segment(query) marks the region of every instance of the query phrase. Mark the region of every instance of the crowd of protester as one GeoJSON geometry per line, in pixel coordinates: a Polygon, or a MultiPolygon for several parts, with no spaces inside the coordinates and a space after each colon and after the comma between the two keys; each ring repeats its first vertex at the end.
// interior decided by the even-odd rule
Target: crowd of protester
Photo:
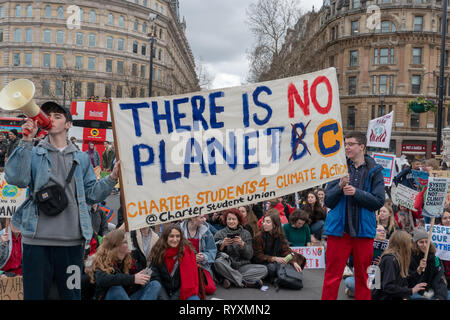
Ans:
{"type": "MultiPolygon", "coordinates": [[[[330,189],[325,185],[286,196],[268,200],[260,203],[230,209],[167,224],[160,228],[148,227],[130,232],[131,243],[127,239],[121,214],[123,210],[118,210],[118,222],[116,226],[108,225],[105,212],[100,209],[99,202],[89,205],[92,238],[87,240],[83,256],[83,269],[81,299],[132,300],[197,300],[213,294],[219,284],[225,288],[261,288],[264,284],[282,287],[284,283],[279,280],[281,270],[288,268],[302,276],[306,261],[303,256],[294,252],[291,248],[317,245],[327,247],[327,233],[325,227],[328,214],[336,204],[330,205],[330,189]]],[[[372,264],[378,266],[381,273],[381,285],[371,291],[372,299],[432,299],[447,300],[449,293],[450,261],[445,261],[436,256],[436,249],[431,242],[427,259],[423,258],[428,246],[428,235],[423,226],[430,221],[421,215],[426,189],[420,191],[412,176],[411,170],[429,171],[439,169],[439,163],[433,158],[421,162],[413,159],[409,167],[403,168],[394,180],[394,184],[402,184],[419,192],[413,210],[393,204],[389,197],[390,189],[385,194],[385,202],[376,212],[376,241],[388,241],[387,250],[373,249],[372,264]]],[[[0,268],[0,277],[11,277],[23,274],[22,259],[25,252],[20,230],[10,223],[6,224],[6,219],[1,219],[0,268]]],[[[111,174],[116,163],[114,149],[107,141],[101,157],[92,142],[85,153],[89,164],[111,174]]],[[[7,137],[0,133],[0,166],[4,167],[8,158],[19,145],[20,137],[16,130],[11,130],[7,137]]],[[[353,258],[353,253],[347,261],[344,275],[346,292],[350,297],[355,295],[355,280],[353,258]]],[[[450,206],[435,223],[450,227],[450,206]]],[[[102,181],[97,176],[97,184],[102,181]]]]}

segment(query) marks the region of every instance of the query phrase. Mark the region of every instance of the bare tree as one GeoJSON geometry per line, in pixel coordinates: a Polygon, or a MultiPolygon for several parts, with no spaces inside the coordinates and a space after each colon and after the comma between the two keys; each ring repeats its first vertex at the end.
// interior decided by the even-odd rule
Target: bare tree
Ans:
{"type": "Polygon", "coordinates": [[[250,5],[246,12],[247,16],[247,23],[256,40],[254,45],[250,51],[249,56],[250,64],[249,79],[250,83],[259,80],[260,76],[269,69],[271,63],[279,61],[278,57],[285,37],[288,29],[293,27],[301,15],[301,12],[298,0],[257,0],[257,2],[250,5]]]}
{"type": "Polygon", "coordinates": [[[202,57],[199,57],[195,59],[195,70],[198,77],[199,83],[200,88],[203,90],[208,90],[211,88],[213,79],[212,75],[210,73],[208,68],[203,61],[202,57]]]}

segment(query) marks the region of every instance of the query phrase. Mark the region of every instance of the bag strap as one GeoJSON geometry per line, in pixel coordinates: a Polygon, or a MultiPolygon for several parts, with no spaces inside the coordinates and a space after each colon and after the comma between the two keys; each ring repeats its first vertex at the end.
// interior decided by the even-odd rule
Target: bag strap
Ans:
{"type": "Polygon", "coordinates": [[[75,169],[77,165],[77,162],[75,161],[73,161],[73,163],[68,175],[66,179],[66,184],[69,184],[71,182],[75,169]]]}

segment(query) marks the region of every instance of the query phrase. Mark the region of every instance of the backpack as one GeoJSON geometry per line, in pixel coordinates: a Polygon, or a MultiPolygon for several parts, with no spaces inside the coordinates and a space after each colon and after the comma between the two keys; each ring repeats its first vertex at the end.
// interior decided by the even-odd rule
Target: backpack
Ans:
{"type": "Polygon", "coordinates": [[[302,282],[303,278],[303,274],[299,272],[290,264],[281,264],[277,271],[277,277],[278,277],[277,281],[278,291],[281,287],[295,290],[299,290],[303,288],[303,284],[302,282]]]}

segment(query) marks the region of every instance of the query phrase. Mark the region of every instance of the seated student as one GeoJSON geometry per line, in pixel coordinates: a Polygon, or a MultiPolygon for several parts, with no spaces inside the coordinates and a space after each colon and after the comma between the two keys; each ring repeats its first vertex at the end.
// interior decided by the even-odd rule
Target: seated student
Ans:
{"type": "Polygon", "coordinates": [[[159,239],[159,236],[153,231],[151,227],[145,227],[140,229],[131,231],[130,233],[131,239],[133,245],[133,249],[131,253],[132,258],[135,260],[136,271],[138,272],[146,268],[150,268],[150,254],[151,250],[159,239]]]}
{"type": "Polygon", "coordinates": [[[290,245],[290,246],[295,247],[311,246],[311,234],[309,226],[309,214],[303,210],[297,209],[290,215],[288,224],[283,225],[283,229],[286,239],[290,245]]]}
{"type": "Polygon", "coordinates": [[[205,215],[186,219],[180,223],[180,227],[186,239],[190,241],[195,250],[197,263],[201,265],[205,270],[206,277],[205,292],[207,295],[211,295],[216,291],[216,287],[213,278],[212,266],[214,262],[217,252],[217,248],[212,233],[209,231],[205,221],[206,221],[205,215]]]}
{"type": "Polygon", "coordinates": [[[159,300],[200,300],[198,295],[199,291],[199,283],[196,257],[191,243],[185,237],[178,224],[170,224],[165,227],[159,239],[151,251],[152,275],[152,279],[158,281],[161,285],[161,291],[159,296],[159,300]]]}
{"type": "Polygon", "coordinates": [[[0,274],[5,275],[9,277],[20,276],[22,275],[22,239],[20,231],[10,224],[8,229],[8,233],[3,232],[0,239],[0,274]]]}
{"type": "Polygon", "coordinates": [[[320,241],[322,239],[322,235],[326,217],[326,212],[320,202],[317,195],[314,191],[309,191],[307,194],[307,200],[305,205],[301,208],[309,214],[310,222],[309,224],[311,232],[313,236],[312,242],[320,241]]]}
{"type": "Polygon", "coordinates": [[[257,224],[258,220],[252,209],[252,206],[240,206],[242,207],[238,207],[238,209],[241,213],[242,214],[245,221],[245,223],[243,226],[246,230],[250,232],[253,238],[255,234],[259,231],[258,225],[257,224]]]}
{"type": "Polygon", "coordinates": [[[408,275],[411,256],[411,237],[406,231],[396,230],[391,236],[389,240],[389,245],[382,255],[379,265],[380,271],[380,289],[374,289],[372,292],[372,300],[408,300],[412,295],[422,290],[427,286],[424,282],[417,284],[412,288],[409,287],[409,282],[408,275]]]}
{"type": "Polygon", "coordinates": [[[380,224],[385,228],[386,232],[386,238],[389,239],[391,234],[396,230],[398,229],[398,225],[396,223],[392,207],[388,204],[385,203],[384,206],[379,209],[377,216],[377,224],[380,224]]]}
{"type": "MultiPolygon", "coordinates": [[[[351,274],[347,277],[345,277],[345,281],[344,279],[346,289],[345,290],[346,295],[350,297],[354,297],[355,287],[355,279],[353,275],[352,276],[353,272],[350,270],[351,274]]],[[[385,228],[381,225],[377,225],[376,232],[376,236],[375,240],[382,241],[386,240],[386,233],[385,228]]],[[[381,254],[382,256],[383,251],[379,249],[374,247],[373,254],[372,265],[378,265],[381,259],[381,254]]]]}
{"type": "Polygon", "coordinates": [[[435,255],[436,249],[433,243],[430,244],[427,260],[423,259],[427,249],[428,239],[428,234],[425,229],[417,228],[413,234],[412,254],[409,269],[410,277],[413,279],[412,282],[424,282],[427,284],[425,290],[417,292],[411,296],[411,300],[447,300],[448,293],[447,286],[444,279],[444,267],[438,257],[435,255]]]}
{"type": "MultiPolygon", "coordinates": [[[[257,223],[258,229],[259,230],[261,229],[263,220],[268,214],[277,214],[280,216],[280,220],[282,224],[283,225],[288,223],[288,222],[285,216],[280,214],[279,210],[278,210],[274,208],[269,208],[271,209],[266,210],[263,216],[263,217],[260,218],[257,223]],[[283,221],[286,221],[286,223],[283,223],[283,221]]],[[[271,205],[267,206],[270,207],[270,206],[271,205]]]]}
{"type": "Polygon", "coordinates": [[[96,284],[94,299],[117,300],[156,300],[158,296],[161,286],[157,281],[150,281],[150,276],[146,274],[144,269],[138,273],[134,273],[135,269],[132,263],[132,258],[128,246],[125,231],[121,229],[111,231],[105,236],[101,245],[95,255],[92,264],[87,270],[91,282],[96,284]]]}
{"type": "MultiPolygon", "coordinates": [[[[257,234],[254,239],[254,256],[253,258],[254,262],[267,266],[269,282],[272,282],[277,276],[278,270],[281,264],[287,264],[285,257],[293,253],[293,252],[289,246],[284,235],[280,220],[279,215],[275,214],[270,214],[264,217],[262,228],[257,234]]],[[[306,264],[306,259],[302,256],[298,254],[294,254],[294,258],[288,262],[295,268],[298,273],[303,271],[302,266],[306,264]]]]}
{"type": "Polygon", "coordinates": [[[248,287],[261,288],[262,284],[261,279],[267,275],[267,270],[266,266],[259,264],[251,264],[251,260],[253,256],[252,238],[250,232],[242,228],[245,221],[241,213],[238,209],[233,208],[223,211],[222,217],[226,227],[215,234],[214,238],[218,251],[214,266],[217,276],[224,278],[222,285],[225,288],[229,288],[233,284],[238,287],[248,287]]]}

